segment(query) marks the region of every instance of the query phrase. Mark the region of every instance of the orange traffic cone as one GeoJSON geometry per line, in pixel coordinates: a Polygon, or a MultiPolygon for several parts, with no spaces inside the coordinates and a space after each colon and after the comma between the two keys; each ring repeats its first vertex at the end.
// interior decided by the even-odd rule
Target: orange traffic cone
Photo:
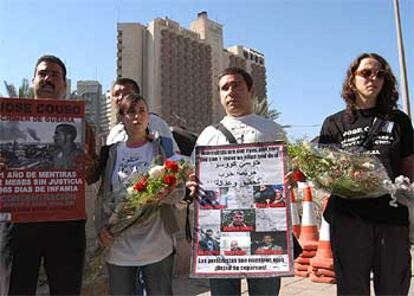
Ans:
{"type": "Polygon", "coordinates": [[[305,277],[309,277],[309,271],[304,271],[296,270],[295,268],[295,276],[305,277]]]}
{"type": "Polygon", "coordinates": [[[301,233],[300,231],[299,241],[303,249],[308,251],[317,250],[318,238],[319,236],[318,231],[317,224],[314,212],[313,204],[312,191],[311,187],[308,185],[304,188],[305,191],[302,204],[303,211],[302,218],[301,233]]]}
{"type": "Polygon", "coordinates": [[[317,275],[316,273],[312,272],[310,272],[309,275],[310,280],[313,282],[320,283],[335,284],[336,282],[336,278],[334,277],[329,276],[317,275]]]}
{"type": "MultiPolygon", "coordinates": [[[[333,256],[331,248],[330,239],[329,225],[322,215],[322,222],[320,232],[320,238],[316,255],[310,259],[310,275],[311,281],[315,282],[326,283],[336,283],[334,268],[333,256]]],[[[324,202],[324,209],[327,203],[327,198],[324,202]]]]}
{"type": "Polygon", "coordinates": [[[309,258],[300,256],[294,260],[296,261],[294,262],[304,265],[308,265],[309,267],[310,263],[310,259],[312,258],[307,257],[309,258]]]}
{"type": "Polygon", "coordinates": [[[309,269],[310,265],[308,264],[303,264],[296,262],[296,260],[300,258],[301,257],[297,258],[294,263],[294,272],[295,276],[305,277],[309,277],[310,272],[309,269]]]}
{"type": "Polygon", "coordinates": [[[292,187],[290,191],[291,201],[291,207],[292,227],[292,231],[296,238],[299,238],[301,227],[300,219],[298,211],[296,199],[294,190],[292,187]]]}
{"type": "Polygon", "coordinates": [[[301,257],[308,258],[312,258],[316,255],[317,251],[315,250],[307,251],[309,250],[303,250],[303,251],[300,255],[301,257]]]}

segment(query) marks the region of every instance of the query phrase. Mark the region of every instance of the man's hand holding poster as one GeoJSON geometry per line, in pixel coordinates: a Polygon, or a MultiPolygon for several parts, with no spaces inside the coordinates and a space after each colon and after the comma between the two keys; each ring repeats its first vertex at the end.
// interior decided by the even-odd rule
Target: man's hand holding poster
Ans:
{"type": "Polygon", "coordinates": [[[56,221],[85,219],[84,148],[84,103],[79,101],[67,100],[14,99],[0,98],[0,154],[4,166],[0,171],[0,221],[23,222],[56,221]]]}
{"type": "Polygon", "coordinates": [[[192,276],[218,278],[223,277],[269,277],[293,274],[293,256],[290,211],[290,201],[284,185],[286,147],[280,143],[251,144],[216,146],[196,146],[195,155],[196,172],[200,183],[199,201],[196,205],[195,218],[196,231],[194,242],[192,268],[192,276]]]}

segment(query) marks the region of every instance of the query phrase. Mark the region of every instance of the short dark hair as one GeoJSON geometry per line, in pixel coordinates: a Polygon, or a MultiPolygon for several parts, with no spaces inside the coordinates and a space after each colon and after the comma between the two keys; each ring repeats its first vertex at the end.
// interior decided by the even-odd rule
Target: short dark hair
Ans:
{"type": "Polygon", "coordinates": [[[136,95],[140,95],[140,88],[135,80],[134,80],[130,78],[118,78],[113,84],[114,87],[116,84],[121,85],[130,84],[132,85],[134,90],[136,93],[136,95]]]}
{"type": "Polygon", "coordinates": [[[74,141],[77,135],[77,131],[75,127],[75,126],[68,124],[60,124],[56,126],[55,130],[61,130],[66,134],[70,135],[73,141],[74,141]]]}
{"type": "Polygon", "coordinates": [[[142,96],[134,94],[130,93],[132,94],[129,94],[123,99],[121,104],[118,107],[118,117],[125,115],[125,113],[130,109],[128,108],[134,107],[137,103],[141,101],[144,102],[144,103],[148,111],[148,105],[146,101],[142,96]]]}
{"type": "Polygon", "coordinates": [[[66,79],[67,71],[65,65],[62,61],[61,59],[56,56],[52,55],[43,55],[37,60],[34,71],[34,75],[36,75],[36,70],[38,65],[43,62],[47,62],[54,63],[60,66],[61,70],[62,70],[63,78],[66,82],[66,79]]]}
{"type": "Polygon", "coordinates": [[[230,67],[228,68],[227,68],[223,71],[220,74],[218,79],[220,80],[223,76],[230,75],[234,75],[238,74],[242,76],[247,86],[249,91],[250,91],[253,85],[253,80],[251,75],[243,69],[236,67],[230,67]]]}
{"type": "MultiPolygon", "coordinates": [[[[135,107],[136,104],[141,101],[144,103],[149,114],[148,107],[148,105],[146,101],[142,96],[134,94],[130,93],[132,94],[129,94],[123,99],[121,104],[119,105],[118,106],[117,118],[120,119],[131,107],[135,107]]],[[[150,133],[149,128],[147,126],[146,131],[147,137],[150,133]]]]}

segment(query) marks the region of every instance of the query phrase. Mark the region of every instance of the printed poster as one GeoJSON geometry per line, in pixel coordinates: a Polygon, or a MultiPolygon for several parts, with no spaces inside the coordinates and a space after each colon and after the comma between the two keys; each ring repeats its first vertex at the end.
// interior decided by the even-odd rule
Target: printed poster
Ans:
{"type": "Polygon", "coordinates": [[[196,146],[195,155],[196,172],[200,182],[200,198],[195,207],[195,234],[193,247],[192,266],[191,272],[193,277],[207,277],[216,278],[269,277],[293,274],[293,244],[291,234],[290,198],[286,191],[284,183],[286,152],[286,146],[279,142],[269,143],[214,146],[196,146]]]}
{"type": "Polygon", "coordinates": [[[86,218],[85,207],[84,148],[84,102],[71,100],[53,100],[0,98],[0,154],[5,160],[8,169],[0,171],[0,222],[10,221],[15,223],[27,222],[77,220],[86,218]]]}

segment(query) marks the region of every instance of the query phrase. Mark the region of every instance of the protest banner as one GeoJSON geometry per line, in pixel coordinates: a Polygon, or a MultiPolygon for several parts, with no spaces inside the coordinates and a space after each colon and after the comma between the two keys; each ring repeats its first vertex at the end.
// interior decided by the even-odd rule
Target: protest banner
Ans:
{"type": "Polygon", "coordinates": [[[293,274],[293,245],[291,232],[290,198],[284,185],[285,165],[287,155],[285,144],[277,142],[266,143],[214,146],[200,146],[195,148],[195,157],[196,173],[201,185],[199,190],[200,198],[195,207],[195,231],[191,271],[192,277],[207,277],[216,278],[269,277],[293,274]]]}
{"type": "Polygon", "coordinates": [[[7,169],[0,172],[0,222],[9,221],[16,223],[28,222],[77,220],[86,218],[85,210],[84,141],[84,102],[71,100],[59,100],[0,98],[0,152],[5,161],[7,169]]]}

